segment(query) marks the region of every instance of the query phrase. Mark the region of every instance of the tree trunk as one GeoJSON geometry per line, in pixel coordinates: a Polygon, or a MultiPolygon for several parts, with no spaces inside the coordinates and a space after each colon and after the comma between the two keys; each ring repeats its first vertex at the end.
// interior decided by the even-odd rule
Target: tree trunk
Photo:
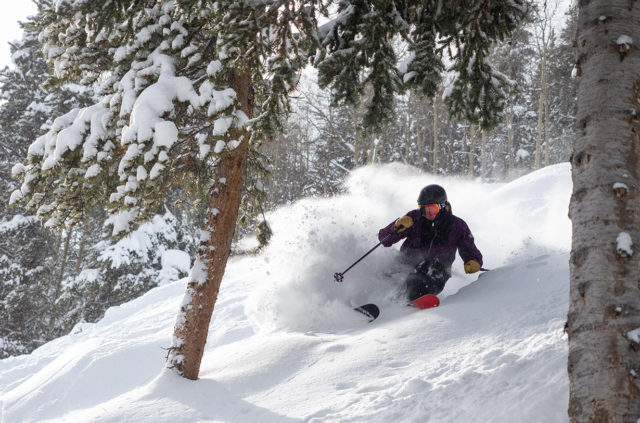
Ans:
{"type": "Polygon", "coordinates": [[[53,298],[51,298],[51,308],[49,317],[48,332],[48,336],[51,337],[55,328],[56,320],[58,316],[57,302],[60,296],[61,290],[69,254],[71,235],[72,237],[72,229],[66,230],[66,236],[61,260],[60,261],[60,266],[58,275],[55,281],[55,285],[53,294],[53,298]]]}
{"type": "MultiPolygon", "coordinates": [[[[506,119],[507,131],[507,137],[508,141],[507,146],[507,175],[508,179],[511,179],[514,169],[514,162],[513,139],[513,118],[514,112],[513,105],[515,101],[511,87],[509,87],[509,105],[507,109],[506,119]]],[[[512,62],[510,59],[509,64],[509,69],[508,74],[510,77],[513,75],[512,62]]]]}
{"type": "Polygon", "coordinates": [[[86,245],[86,239],[88,235],[89,228],[88,219],[86,216],[83,222],[82,227],[80,234],[80,238],[78,250],[76,263],[75,267],[74,276],[78,276],[82,268],[82,264],[84,257],[86,245]]]}
{"type": "Polygon", "coordinates": [[[544,95],[545,99],[544,108],[544,129],[545,151],[545,158],[544,163],[545,167],[550,165],[550,149],[549,126],[549,89],[548,84],[546,80],[546,75],[545,77],[545,91],[544,95]]]}
{"type": "MultiPolygon", "coordinates": [[[[206,341],[210,322],[230,251],[235,230],[242,191],[246,175],[250,133],[243,130],[232,130],[230,136],[230,140],[237,140],[241,143],[226,156],[221,158],[216,168],[216,181],[212,187],[212,195],[207,213],[204,234],[201,238],[198,259],[194,265],[174,331],[174,339],[168,358],[168,367],[176,369],[184,378],[197,380],[206,341]]],[[[251,78],[248,72],[233,75],[231,84],[236,93],[238,106],[248,117],[252,117],[253,101],[251,78]]]]}
{"type": "Polygon", "coordinates": [[[358,107],[354,107],[352,111],[352,119],[354,127],[354,133],[353,156],[354,164],[353,168],[355,169],[360,166],[361,156],[361,150],[363,142],[362,136],[362,132],[358,124],[360,121],[362,114],[360,110],[362,107],[362,101],[358,107]]]}
{"type": "Polygon", "coordinates": [[[469,156],[469,160],[468,177],[473,179],[474,175],[474,164],[475,148],[476,128],[474,124],[470,125],[470,139],[469,156]]]}
{"type": "Polygon", "coordinates": [[[417,165],[416,164],[412,157],[412,148],[411,143],[412,145],[411,132],[411,124],[412,122],[409,110],[409,107],[407,107],[407,112],[404,119],[405,125],[404,129],[405,135],[405,163],[413,165],[417,165]]]}
{"type": "Polygon", "coordinates": [[[486,176],[486,132],[483,130],[481,133],[481,168],[480,172],[481,180],[484,181],[486,176]]]}
{"type": "MultiPolygon", "coordinates": [[[[275,146],[275,151],[271,151],[271,157],[273,161],[273,167],[274,171],[271,175],[269,182],[269,190],[268,197],[272,205],[278,204],[279,197],[283,197],[282,193],[276,191],[276,184],[278,184],[278,180],[281,176],[280,171],[281,162],[280,153],[280,148],[281,142],[277,142],[275,146]]],[[[281,135],[279,141],[283,139],[281,135]]]]}
{"type": "Polygon", "coordinates": [[[640,199],[638,195],[640,155],[640,38],[640,4],[626,0],[593,0],[580,3],[577,40],[580,77],[578,88],[577,131],[572,157],[573,193],[570,208],[573,230],[570,270],[570,307],[567,322],[569,345],[568,369],[570,381],[569,416],[572,422],[637,422],[640,417],[640,347],[636,330],[640,327],[640,290],[638,279],[640,264],[640,199]],[[626,46],[616,44],[622,35],[633,37],[633,44],[626,46]],[[625,246],[624,239],[628,236],[634,245],[625,246]]]}
{"type": "Polygon", "coordinates": [[[507,136],[508,140],[507,149],[507,175],[509,179],[511,178],[514,170],[514,162],[513,139],[513,103],[510,103],[507,114],[507,136]]]}
{"type": "Polygon", "coordinates": [[[438,95],[436,94],[433,100],[433,155],[432,164],[433,174],[436,175],[438,174],[438,151],[439,147],[438,138],[438,120],[437,101],[438,95]]]}
{"type": "MultiPolygon", "coordinates": [[[[546,60],[546,46],[543,43],[542,51],[541,65],[540,66],[541,70],[540,83],[541,81],[539,100],[537,131],[535,151],[535,164],[534,162],[535,169],[539,169],[541,166],[541,145],[543,134],[543,126],[544,110],[545,96],[546,88],[545,90],[546,80],[545,76],[546,60]]],[[[543,42],[545,42],[543,35],[543,42]]]]}
{"type": "Polygon", "coordinates": [[[424,144],[422,132],[422,128],[420,123],[416,123],[416,143],[417,153],[416,164],[419,169],[422,170],[424,169],[424,144]]]}

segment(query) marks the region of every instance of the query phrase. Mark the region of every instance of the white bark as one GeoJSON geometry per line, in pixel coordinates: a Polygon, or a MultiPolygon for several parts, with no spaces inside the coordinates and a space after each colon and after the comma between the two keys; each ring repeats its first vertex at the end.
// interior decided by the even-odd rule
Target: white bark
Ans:
{"type": "Polygon", "coordinates": [[[640,417],[640,345],[628,333],[640,327],[640,199],[638,195],[640,154],[640,3],[626,0],[594,0],[581,2],[578,26],[578,67],[580,74],[578,89],[577,132],[572,158],[573,193],[570,208],[573,230],[570,270],[570,308],[568,316],[570,399],[569,416],[573,422],[637,422],[640,417]],[[621,233],[627,233],[633,243],[631,254],[619,248],[618,240],[621,233]],[[628,51],[621,51],[616,42],[622,34],[632,37],[634,42],[628,51]]]}

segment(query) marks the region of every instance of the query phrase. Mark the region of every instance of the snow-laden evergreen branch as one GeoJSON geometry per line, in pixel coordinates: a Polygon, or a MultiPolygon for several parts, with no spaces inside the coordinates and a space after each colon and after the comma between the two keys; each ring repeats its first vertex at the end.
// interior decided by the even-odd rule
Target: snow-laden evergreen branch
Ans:
{"type": "MultiPolygon", "coordinates": [[[[296,87],[299,69],[305,64],[306,38],[298,31],[315,29],[309,9],[290,1],[264,2],[210,2],[162,0],[146,8],[136,2],[101,2],[68,0],[57,2],[38,17],[43,50],[55,73],[49,84],[75,79],[98,84],[102,98],[95,104],[57,118],[49,131],[34,142],[24,163],[14,166],[14,175],[22,180],[22,187],[11,196],[12,203],[23,202],[52,228],[76,224],[90,206],[107,202],[116,216],[113,235],[124,235],[157,210],[164,198],[163,191],[175,181],[177,171],[194,170],[201,176],[201,167],[215,165],[217,158],[235,148],[239,141],[229,138],[230,131],[246,127],[249,118],[237,107],[236,96],[229,79],[235,69],[250,69],[253,76],[260,114],[250,122],[256,136],[271,137],[278,131],[289,109],[287,93],[296,87]]],[[[200,185],[206,191],[210,183],[205,182],[200,185]]]]}

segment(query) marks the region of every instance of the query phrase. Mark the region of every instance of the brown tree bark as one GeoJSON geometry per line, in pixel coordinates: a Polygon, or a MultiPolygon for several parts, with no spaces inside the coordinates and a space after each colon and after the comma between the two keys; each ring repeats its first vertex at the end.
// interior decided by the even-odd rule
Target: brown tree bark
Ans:
{"type": "MultiPolygon", "coordinates": [[[[212,188],[212,194],[205,222],[204,233],[199,246],[199,266],[197,263],[188,283],[186,293],[174,331],[174,340],[168,356],[168,367],[175,368],[184,378],[197,380],[208,333],[210,320],[213,313],[234,235],[243,186],[245,181],[248,157],[250,132],[243,130],[232,130],[229,139],[240,141],[239,145],[220,160],[216,168],[216,181],[212,188]]],[[[237,95],[237,107],[250,118],[253,110],[253,97],[250,73],[246,72],[234,75],[231,84],[237,95]]]]}
{"type": "Polygon", "coordinates": [[[640,327],[640,198],[638,194],[640,175],[640,4],[634,1],[622,0],[593,0],[580,2],[577,39],[579,76],[577,114],[577,133],[573,148],[572,163],[573,192],[570,207],[573,230],[570,270],[570,306],[567,323],[569,346],[568,370],[570,382],[569,416],[572,422],[637,422],[640,416],[640,345],[634,331],[640,327]],[[618,241],[628,237],[633,245],[618,241]],[[620,43],[628,38],[633,43],[620,43]]]}

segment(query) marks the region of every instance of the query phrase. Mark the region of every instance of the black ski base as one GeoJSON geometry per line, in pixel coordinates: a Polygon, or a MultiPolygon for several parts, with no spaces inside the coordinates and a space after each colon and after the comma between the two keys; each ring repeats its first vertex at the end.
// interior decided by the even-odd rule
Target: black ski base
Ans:
{"type": "Polygon", "coordinates": [[[363,314],[369,318],[369,322],[373,321],[379,316],[380,312],[379,308],[374,304],[366,304],[359,307],[354,308],[354,310],[359,312],[363,314]]]}

